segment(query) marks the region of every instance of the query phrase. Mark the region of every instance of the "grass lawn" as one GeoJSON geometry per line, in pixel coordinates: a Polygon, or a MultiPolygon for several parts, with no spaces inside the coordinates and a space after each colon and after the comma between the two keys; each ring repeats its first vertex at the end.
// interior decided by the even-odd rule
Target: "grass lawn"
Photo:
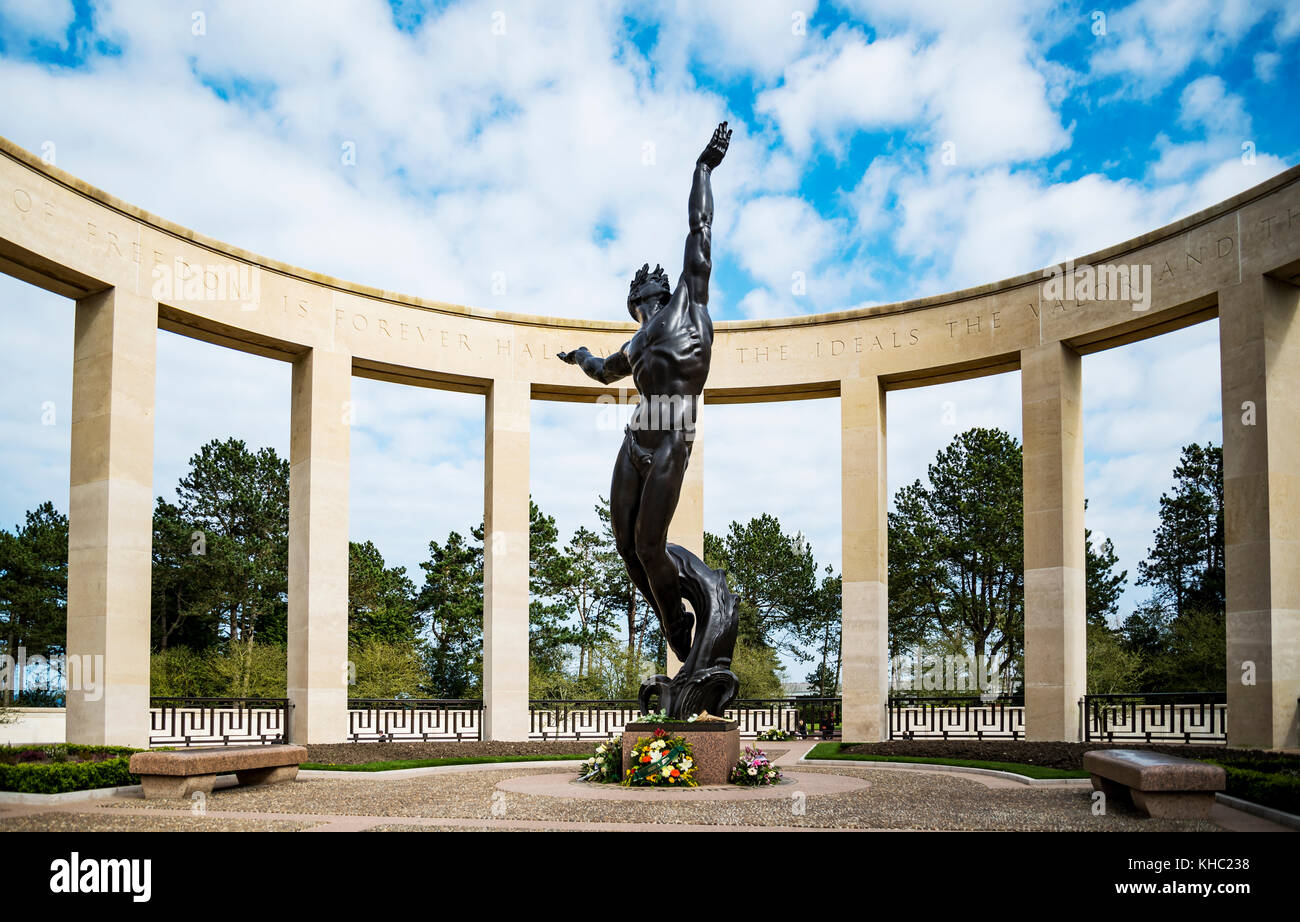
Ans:
{"type": "Polygon", "coordinates": [[[931,758],[915,756],[891,756],[841,752],[843,743],[824,742],[817,744],[804,758],[851,761],[933,764],[994,770],[1013,773],[1036,779],[1061,779],[1088,778],[1090,774],[1081,770],[1065,770],[1029,764],[945,758],[931,758]]]}
{"type": "Polygon", "coordinates": [[[574,754],[540,754],[490,757],[458,757],[380,761],[346,764],[330,764],[305,762],[299,767],[304,770],[379,772],[416,768],[458,765],[485,764],[542,761],[578,761],[590,757],[574,754]]]}

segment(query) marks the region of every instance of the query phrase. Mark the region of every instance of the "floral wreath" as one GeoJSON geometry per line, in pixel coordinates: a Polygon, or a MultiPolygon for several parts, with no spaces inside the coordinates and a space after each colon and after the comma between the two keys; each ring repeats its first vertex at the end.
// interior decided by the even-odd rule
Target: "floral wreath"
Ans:
{"type": "Polygon", "coordinates": [[[631,767],[627,771],[622,782],[623,786],[649,786],[696,787],[695,766],[691,744],[683,737],[670,737],[665,729],[657,728],[651,737],[639,738],[631,751],[630,759],[631,767]]]}

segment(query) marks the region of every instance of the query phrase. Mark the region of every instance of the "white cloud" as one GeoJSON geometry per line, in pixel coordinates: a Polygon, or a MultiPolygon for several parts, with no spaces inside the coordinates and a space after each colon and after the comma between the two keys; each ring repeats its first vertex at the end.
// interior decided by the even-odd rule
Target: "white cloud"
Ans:
{"type": "Polygon", "coordinates": [[[704,518],[707,531],[725,535],[732,521],[746,522],[765,512],[777,516],[788,533],[802,532],[809,542],[820,565],[831,564],[839,571],[841,551],[840,514],[840,407],[838,398],[788,402],[705,406],[701,423],[704,469],[704,518]]]}
{"type": "Polygon", "coordinates": [[[48,40],[56,40],[61,45],[67,29],[74,19],[75,11],[71,0],[0,0],[0,22],[6,29],[9,38],[23,37],[38,37],[48,40]]]}
{"type": "Polygon", "coordinates": [[[816,140],[841,155],[846,138],[860,131],[906,128],[912,139],[937,147],[951,142],[963,167],[1016,162],[1044,156],[1065,147],[1069,139],[1054,108],[1062,98],[1056,86],[1064,76],[1059,66],[1049,66],[1034,53],[1033,24],[1029,15],[1005,16],[967,15],[933,18],[921,13],[899,20],[895,31],[879,34],[872,42],[854,28],[842,26],[818,49],[787,67],[782,84],[759,95],[755,110],[774,119],[787,143],[797,154],[807,155],[816,140]]]}
{"type": "Polygon", "coordinates": [[[804,199],[792,196],[763,196],[751,200],[743,206],[729,240],[729,245],[744,268],[756,279],[767,286],[768,291],[757,297],[752,291],[742,303],[742,310],[754,310],[761,302],[764,307],[782,305],[787,313],[803,313],[818,308],[823,310],[834,309],[847,292],[843,270],[838,261],[845,239],[844,221],[823,219],[804,199]]]}
{"type": "Polygon", "coordinates": [[[774,117],[788,146],[797,154],[806,155],[816,139],[842,150],[841,134],[851,130],[892,128],[915,119],[923,104],[914,61],[918,49],[914,41],[906,38],[879,39],[869,43],[853,30],[840,28],[822,51],[803,57],[787,69],[782,86],[759,94],[755,110],[774,117]]]}
{"type": "Polygon", "coordinates": [[[1209,206],[1285,170],[1286,164],[1270,154],[1258,153],[1253,164],[1243,162],[1237,141],[1220,137],[1211,146],[1199,141],[1177,146],[1157,137],[1156,145],[1162,156],[1152,165],[1153,185],[1091,173],[1070,181],[1054,182],[1037,172],[999,168],[973,173],[936,167],[922,168],[902,158],[874,161],[850,199],[866,218],[864,240],[886,234],[898,255],[917,264],[912,290],[915,296],[939,293],[1029,272],[1095,251],[1141,234],[1209,206]],[[879,209],[885,200],[895,204],[889,212],[879,209]]]}
{"type": "Polygon", "coordinates": [[[1273,36],[1279,41],[1287,41],[1300,27],[1300,14],[1288,0],[1138,0],[1107,15],[1107,34],[1098,41],[1090,63],[1094,76],[1119,78],[1123,83],[1123,92],[1146,98],[1155,95],[1196,63],[1216,65],[1227,51],[1258,25],[1273,18],[1273,36]]]}
{"type": "Polygon", "coordinates": [[[945,447],[961,432],[974,427],[1002,429],[1019,440],[1021,433],[1020,373],[1013,372],[924,387],[892,391],[888,393],[887,414],[888,443],[887,448],[888,482],[891,508],[897,490],[919,479],[928,483],[927,468],[941,449],[945,447]]]}
{"type": "Polygon", "coordinates": [[[1173,471],[1183,446],[1193,442],[1222,444],[1217,322],[1207,322],[1156,338],[1090,355],[1083,358],[1085,491],[1089,499],[1087,526],[1113,540],[1121,568],[1129,571],[1129,582],[1121,607],[1121,617],[1149,593],[1133,585],[1139,562],[1144,559],[1159,521],[1158,497],[1171,488],[1173,471]]]}
{"type": "Polygon", "coordinates": [[[1249,130],[1250,120],[1245,111],[1244,102],[1238,94],[1228,92],[1222,78],[1216,75],[1207,75],[1194,80],[1185,87],[1180,98],[1179,122],[1185,127],[1202,129],[1209,133],[1245,132],[1249,130]]]}
{"type": "Polygon", "coordinates": [[[772,79],[788,63],[806,54],[808,43],[815,35],[819,3],[815,0],[793,4],[786,0],[712,0],[708,3],[677,4],[670,15],[663,15],[662,5],[644,2],[633,4],[639,13],[657,21],[658,33],[653,59],[670,73],[681,72],[684,60],[689,56],[703,72],[729,77],[752,74],[762,79],[772,79]]]}
{"type": "Polygon", "coordinates": [[[74,310],[72,302],[0,274],[0,338],[6,345],[5,385],[0,393],[0,528],[9,529],[24,521],[24,513],[48,499],[65,514],[68,507],[71,398],[71,373],[74,310]]]}
{"type": "Polygon", "coordinates": [[[1183,128],[1201,133],[1203,138],[1177,143],[1161,132],[1153,143],[1158,155],[1149,168],[1151,177],[1160,184],[1185,179],[1195,190],[1191,211],[1209,205],[1255,184],[1285,168],[1286,164],[1278,158],[1255,149],[1251,119],[1241,95],[1228,91],[1221,77],[1210,75],[1191,81],[1181,93],[1178,121],[1183,128]]]}
{"type": "Polygon", "coordinates": [[[1276,52],[1259,52],[1253,56],[1253,69],[1257,78],[1265,83],[1270,83],[1275,79],[1277,70],[1281,63],[1281,55],[1276,52]]]}

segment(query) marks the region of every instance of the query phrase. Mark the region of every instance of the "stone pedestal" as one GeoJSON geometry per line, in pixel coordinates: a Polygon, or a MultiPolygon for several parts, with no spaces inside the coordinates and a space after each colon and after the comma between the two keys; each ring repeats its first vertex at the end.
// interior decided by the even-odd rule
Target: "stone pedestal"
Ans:
{"type": "Polygon", "coordinates": [[[631,751],[638,739],[652,737],[656,729],[662,729],[671,737],[682,737],[690,743],[695,767],[695,779],[700,786],[727,784],[731,770],[740,758],[740,737],[737,723],[732,720],[691,724],[675,723],[665,724],[646,722],[628,724],[622,737],[622,770],[625,776],[630,766],[631,751]]]}

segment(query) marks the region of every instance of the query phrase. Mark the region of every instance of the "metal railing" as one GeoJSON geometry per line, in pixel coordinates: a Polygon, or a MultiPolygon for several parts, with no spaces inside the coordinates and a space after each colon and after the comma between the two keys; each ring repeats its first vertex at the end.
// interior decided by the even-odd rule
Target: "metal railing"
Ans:
{"type": "MultiPolygon", "coordinates": [[[[197,698],[151,698],[151,746],[187,746],[285,742],[289,702],[283,699],[197,698]]],[[[354,742],[476,741],[482,739],[483,707],[482,699],[349,699],[347,740],[354,742]]],[[[641,715],[636,700],[535,699],[530,702],[530,740],[574,740],[603,739],[618,733],[641,715]]],[[[788,699],[746,699],[735,702],[724,716],[737,721],[743,738],[754,738],[764,731],[776,729],[794,733],[802,729],[809,737],[838,738],[841,720],[841,699],[803,697],[788,699]]]]}
{"type": "Polygon", "coordinates": [[[575,740],[605,738],[622,731],[627,723],[635,721],[641,713],[637,701],[629,699],[599,700],[592,699],[534,699],[529,701],[530,723],[529,738],[537,740],[575,740]]]}
{"type": "Polygon", "coordinates": [[[740,699],[729,709],[726,716],[738,722],[742,738],[754,738],[769,729],[804,735],[809,738],[840,739],[842,720],[842,698],[802,696],[794,698],[758,699],[740,699]]]}
{"type": "MultiPolygon", "coordinates": [[[[1080,699],[1082,740],[1089,742],[1153,742],[1226,743],[1226,694],[1219,692],[1088,695],[1080,699]]],[[[155,747],[285,743],[291,705],[289,699],[150,697],[150,745],[155,747]]],[[[974,696],[916,696],[891,696],[888,700],[889,739],[1024,739],[1025,724],[1023,696],[985,700],[974,696]]],[[[483,705],[482,699],[350,699],[347,738],[352,742],[443,741],[474,741],[482,739],[483,705]]],[[[530,740],[584,740],[602,738],[618,733],[640,716],[636,701],[629,700],[534,699],[529,702],[530,740]]],[[[842,720],[841,698],[801,697],[739,700],[724,715],[738,722],[742,737],[751,739],[770,729],[803,734],[813,738],[839,739],[842,720]]]]}
{"type": "Polygon", "coordinates": [[[1226,743],[1226,692],[1172,692],[1160,693],[1085,695],[1080,702],[1084,742],[1099,741],[1107,742],[1126,741],[1193,743],[1226,743]]]}
{"type": "Polygon", "coordinates": [[[974,696],[891,696],[888,700],[889,739],[1022,739],[1024,735],[1024,697],[1010,697],[985,700],[974,696]]]}
{"type": "Polygon", "coordinates": [[[150,732],[149,743],[150,747],[181,746],[223,746],[235,744],[276,744],[285,742],[292,703],[286,698],[272,699],[179,697],[150,697],[150,732]]]}
{"type": "Polygon", "coordinates": [[[482,699],[350,699],[348,703],[349,728],[348,739],[353,742],[466,741],[476,741],[482,738],[483,704],[482,699]]]}
{"type": "MultiPolygon", "coordinates": [[[[637,702],[632,700],[535,699],[530,701],[530,739],[547,740],[576,740],[602,738],[622,732],[626,725],[641,716],[637,702]]],[[[797,733],[801,719],[807,735],[838,739],[841,720],[840,698],[801,697],[772,699],[742,699],[735,702],[723,716],[738,722],[742,738],[755,738],[764,731],[776,729],[797,733]]]]}

